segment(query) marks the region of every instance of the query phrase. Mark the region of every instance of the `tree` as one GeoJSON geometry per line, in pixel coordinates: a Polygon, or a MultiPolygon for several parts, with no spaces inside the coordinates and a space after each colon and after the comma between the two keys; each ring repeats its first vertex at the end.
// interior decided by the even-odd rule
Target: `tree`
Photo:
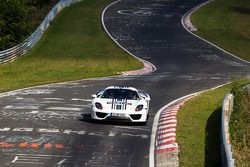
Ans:
{"type": "Polygon", "coordinates": [[[34,13],[40,10],[37,10],[41,8],[46,4],[50,4],[48,3],[59,1],[57,0],[0,0],[0,50],[2,50],[7,49],[20,43],[25,39],[30,32],[31,30],[31,25],[29,25],[29,17],[28,17],[31,12],[34,13]]]}
{"type": "Polygon", "coordinates": [[[0,0],[0,50],[2,50],[10,47],[22,41],[25,37],[29,31],[29,25],[25,22],[25,18],[26,18],[29,11],[29,9],[27,5],[28,0],[0,0]]]}

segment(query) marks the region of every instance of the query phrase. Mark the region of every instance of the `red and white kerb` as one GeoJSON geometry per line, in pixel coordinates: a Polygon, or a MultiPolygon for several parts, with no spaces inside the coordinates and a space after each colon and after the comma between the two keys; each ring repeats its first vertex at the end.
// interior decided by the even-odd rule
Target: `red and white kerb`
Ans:
{"type": "Polygon", "coordinates": [[[184,102],[180,102],[170,107],[169,107],[162,112],[158,123],[157,137],[156,146],[156,152],[157,154],[162,153],[176,151],[178,151],[178,145],[176,141],[176,137],[177,115],[177,111],[178,111],[180,107],[184,102]]]}

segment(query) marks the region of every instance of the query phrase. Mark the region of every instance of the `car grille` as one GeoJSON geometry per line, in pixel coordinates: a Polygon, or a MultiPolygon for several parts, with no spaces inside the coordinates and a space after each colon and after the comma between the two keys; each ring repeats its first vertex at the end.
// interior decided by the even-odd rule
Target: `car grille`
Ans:
{"type": "Polygon", "coordinates": [[[103,118],[107,116],[107,113],[96,112],[96,116],[100,118],[103,118]]]}
{"type": "Polygon", "coordinates": [[[116,105],[116,110],[121,110],[122,106],[120,105],[116,105]]]}
{"type": "Polygon", "coordinates": [[[131,114],[130,117],[134,120],[139,120],[140,119],[142,115],[140,114],[131,114]]]}

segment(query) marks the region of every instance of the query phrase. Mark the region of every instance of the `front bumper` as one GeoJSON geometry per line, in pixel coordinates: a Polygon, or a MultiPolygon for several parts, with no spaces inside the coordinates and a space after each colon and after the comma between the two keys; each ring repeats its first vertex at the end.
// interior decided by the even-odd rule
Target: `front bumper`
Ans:
{"type": "Polygon", "coordinates": [[[134,112],[125,112],[127,113],[121,112],[113,112],[97,111],[92,111],[91,114],[91,118],[97,120],[126,120],[130,122],[146,122],[147,120],[147,113],[146,111],[134,112]]]}

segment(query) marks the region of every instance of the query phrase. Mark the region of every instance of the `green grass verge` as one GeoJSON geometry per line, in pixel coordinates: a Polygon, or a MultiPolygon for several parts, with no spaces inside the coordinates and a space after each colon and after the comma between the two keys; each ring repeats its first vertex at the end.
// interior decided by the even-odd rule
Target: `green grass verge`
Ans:
{"type": "MultiPolygon", "coordinates": [[[[221,167],[220,144],[221,113],[222,103],[225,95],[232,89],[232,84],[229,85],[220,88],[206,92],[188,101],[178,112],[177,118],[178,122],[177,129],[177,141],[180,146],[179,161],[181,167],[206,166],[221,167]]],[[[250,80],[243,80],[239,83],[244,84],[250,80]]]]}
{"type": "Polygon", "coordinates": [[[0,92],[26,87],[43,84],[95,77],[115,75],[123,71],[139,69],[143,67],[143,64],[123,51],[106,35],[101,26],[100,17],[102,8],[114,0],[85,0],[66,8],[58,15],[42,38],[34,48],[25,55],[14,62],[3,65],[0,65],[0,92]]]}
{"type": "Polygon", "coordinates": [[[250,5],[249,1],[245,0],[216,0],[203,7],[193,14],[191,18],[193,25],[198,28],[197,34],[202,37],[230,52],[234,54],[243,59],[250,61],[250,5]]]}

